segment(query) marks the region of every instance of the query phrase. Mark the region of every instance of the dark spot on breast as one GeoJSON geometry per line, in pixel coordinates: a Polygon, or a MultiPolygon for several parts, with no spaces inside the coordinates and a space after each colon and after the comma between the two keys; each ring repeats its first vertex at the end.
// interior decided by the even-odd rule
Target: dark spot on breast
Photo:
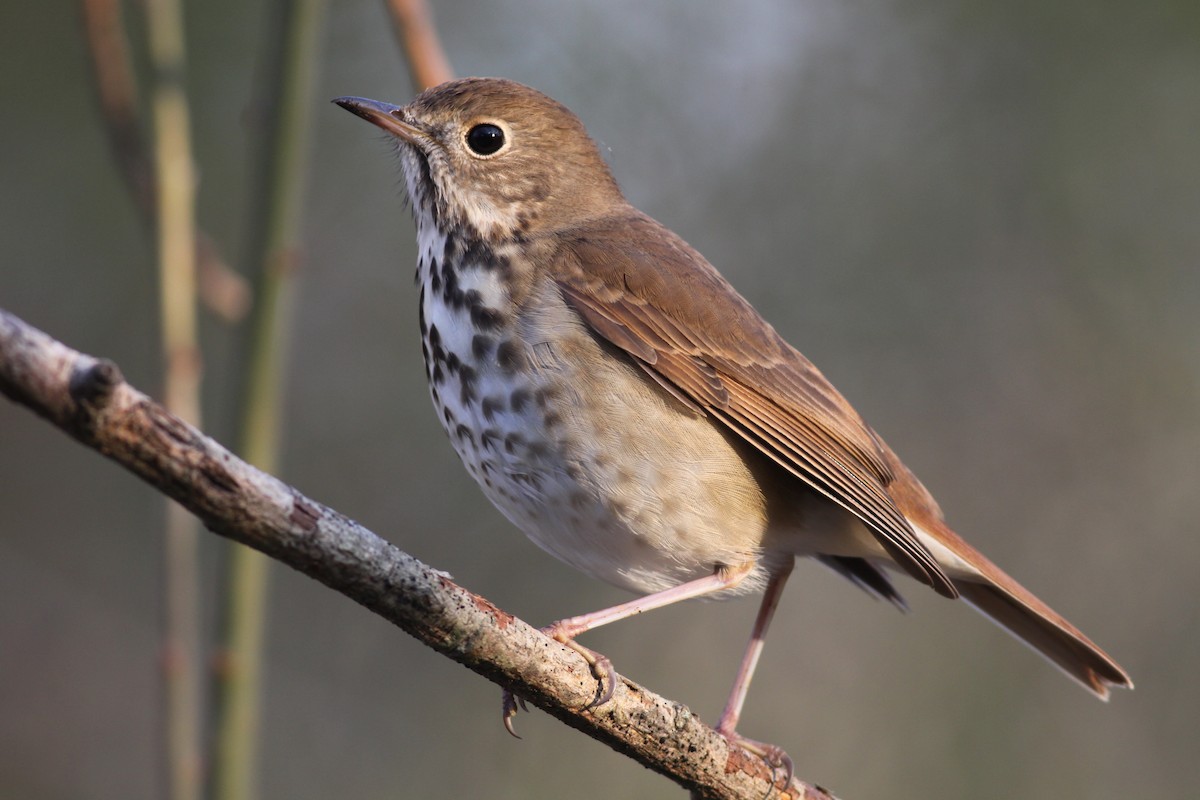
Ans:
{"type": "Polygon", "coordinates": [[[475,436],[469,427],[464,424],[458,424],[455,429],[454,434],[455,438],[468,441],[469,441],[473,447],[475,441],[475,436]]]}
{"type": "Polygon", "coordinates": [[[442,408],[443,416],[446,427],[449,427],[457,424],[457,420],[456,416],[448,406],[442,408]]]}
{"type": "Polygon", "coordinates": [[[477,289],[472,289],[462,293],[462,302],[465,307],[472,308],[479,305],[483,305],[482,295],[477,289]]]}
{"type": "Polygon", "coordinates": [[[503,315],[499,310],[488,307],[481,303],[470,307],[470,313],[472,322],[478,327],[485,330],[494,330],[502,326],[503,322],[503,315]]]}
{"type": "Polygon", "coordinates": [[[532,398],[532,392],[524,387],[516,390],[511,394],[510,403],[513,411],[519,413],[523,412],[525,408],[530,402],[532,398]]]}
{"type": "Polygon", "coordinates": [[[478,360],[482,360],[488,357],[495,345],[495,341],[493,337],[481,333],[473,336],[471,346],[473,356],[478,360]]]}
{"type": "Polygon", "coordinates": [[[467,242],[466,246],[463,251],[463,263],[479,266],[484,266],[493,258],[493,252],[491,247],[484,243],[478,240],[472,240],[467,242]]]}
{"type": "Polygon", "coordinates": [[[430,344],[435,350],[440,348],[441,338],[436,323],[429,328],[428,337],[430,344]]]}
{"type": "Polygon", "coordinates": [[[536,489],[540,489],[542,483],[540,475],[529,473],[511,473],[510,476],[514,483],[526,485],[536,489]]]}
{"type": "Polygon", "coordinates": [[[468,243],[463,252],[462,259],[465,264],[470,264],[487,271],[505,271],[509,269],[510,263],[508,257],[497,253],[492,247],[483,242],[476,240],[468,243]]]}
{"type": "Polygon", "coordinates": [[[464,292],[459,288],[457,276],[453,270],[444,269],[442,274],[443,276],[443,283],[442,296],[445,303],[454,308],[462,308],[464,304],[464,292]]]}
{"type": "Polygon", "coordinates": [[[428,338],[428,330],[424,307],[425,289],[422,284],[419,295],[418,310],[420,331],[423,341],[428,338]]]}
{"type": "Polygon", "coordinates": [[[447,237],[444,245],[443,256],[443,262],[450,262],[457,256],[457,240],[458,236],[452,235],[447,237]]]}
{"type": "Polygon", "coordinates": [[[474,404],[477,398],[476,387],[477,374],[475,369],[467,365],[463,365],[460,370],[460,400],[465,407],[474,404]]]}
{"type": "Polygon", "coordinates": [[[546,442],[539,440],[530,443],[527,449],[529,456],[535,459],[541,459],[547,457],[550,453],[550,447],[546,442]]]}
{"type": "Polygon", "coordinates": [[[504,403],[503,399],[495,396],[488,396],[483,399],[481,409],[482,414],[487,421],[493,421],[496,414],[504,409],[504,403]]]}
{"type": "Polygon", "coordinates": [[[517,447],[522,445],[524,441],[523,435],[513,432],[505,436],[504,441],[504,448],[507,453],[511,454],[515,454],[517,447]]]}
{"type": "MultiPolygon", "coordinates": [[[[499,435],[498,431],[492,428],[485,428],[480,435],[480,444],[483,449],[488,450],[494,450],[499,440],[499,435]]],[[[484,461],[485,471],[487,470],[487,462],[484,461]]]]}
{"type": "Polygon", "coordinates": [[[446,354],[444,359],[447,371],[451,374],[455,374],[460,370],[461,362],[457,354],[453,352],[450,352],[446,354]]]}
{"type": "Polygon", "coordinates": [[[444,382],[445,376],[440,362],[435,362],[432,373],[430,377],[431,382],[435,385],[440,385],[444,382]]]}
{"type": "Polygon", "coordinates": [[[485,303],[481,294],[478,290],[472,289],[461,294],[461,307],[466,307],[469,311],[473,324],[483,330],[492,330],[503,324],[503,314],[497,309],[491,308],[485,303]]]}
{"type": "Polygon", "coordinates": [[[546,428],[551,428],[556,427],[562,424],[562,417],[556,412],[551,411],[544,414],[543,417],[543,423],[546,428]]]}
{"type": "Polygon", "coordinates": [[[497,363],[503,371],[510,373],[517,371],[522,366],[523,358],[523,352],[520,345],[514,340],[510,339],[506,339],[500,343],[497,349],[496,354],[497,363]]]}

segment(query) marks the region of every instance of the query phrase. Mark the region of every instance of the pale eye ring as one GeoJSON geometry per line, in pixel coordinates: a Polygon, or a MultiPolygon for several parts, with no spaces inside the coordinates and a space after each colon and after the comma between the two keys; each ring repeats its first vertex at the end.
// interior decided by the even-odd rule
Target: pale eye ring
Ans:
{"type": "Polygon", "coordinates": [[[507,141],[505,132],[499,125],[485,122],[474,125],[467,131],[465,139],[468,149],[475,155],[482,157],[488,157],[494,155],[504,147],[507,141]]]}

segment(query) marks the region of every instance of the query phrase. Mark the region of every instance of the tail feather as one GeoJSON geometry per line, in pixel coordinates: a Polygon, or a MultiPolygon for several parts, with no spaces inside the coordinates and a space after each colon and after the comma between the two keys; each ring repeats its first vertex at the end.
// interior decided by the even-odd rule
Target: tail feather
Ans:
{"type": "Polygon", "coordinates": [[[941,511],[927,490],[881,441],[886,457],[896,476],[888,491],[913,527],[915,533],[947,573],[962,598],[1047,659],[1098,697],[1107,701],[1110,687],[1133,688],[1131,678],[1118,664],[1081,632],[967,543],[945,524],[941,511]]]}
{"type": "Polygon", "coordinates": [[[1109,687],[1132,688],[1131,680],[1118,664],[1080,632],[1056,615],[1049,616],[1025,604],[1017,597],[996,585],[963,581],[955,581],[960,597],[1061,669],[1067,675],[1106,702],[1109,697],[1109,687]]]}
{"type": "Polygon", "coordinates": [[[941,560],[952,562],[954,566],[947,570],[963,599],[1055,665],[1102,700],[1108,700],[1109,687],[1132,688],[1130,677],[1120,666],[1078,629],[959,537],[939,520],[924,520],[922,526],[914,528],[941,560]]]}

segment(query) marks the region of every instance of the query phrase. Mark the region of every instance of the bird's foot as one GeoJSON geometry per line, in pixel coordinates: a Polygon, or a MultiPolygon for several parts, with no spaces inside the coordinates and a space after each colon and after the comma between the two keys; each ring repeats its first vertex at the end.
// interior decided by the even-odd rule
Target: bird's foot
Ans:
{"type": "MultiPolygon", "coordinates": [[[[617,674],[611,660],[607,657],[577,643],[573,637],[579,632],[574,632],[562,620],[541,629],[542,633],[577,652],[587,661],[598,684],[595,697],[583,709],[590,710],[609,702],[614,697],[617,678],[617,674]]],[[[502,697],[502,718],[505,729],[516,738],[520,738],[513,726],[513,719],[520,710],[527,710],[523,699],[506,690],[502,697]]]]}
{"type": "Polygon", "coordinates": [[[788,786],[792,781],[794,774],[794,763],[790,756],[780,747],[747,738],[733,731],[727,731],[718,726],[717,730],[732,746],[736,746],[756,755],[764,761],[771,771],[773,785],[778,781],[777,775],[781,769],[784,773],[783,786],[788,786]]]}
{"type": "Polygon", "coordinates": [[[582,632],[569,620],[561,620],[541,629],[542,633],[577,652],[587,661],[595,678],[598,682],[596,697],[584,709],[589,710],[609,702],[615,694],[617,674],[609,658],[577,643],[574,638],[582,632]]]}

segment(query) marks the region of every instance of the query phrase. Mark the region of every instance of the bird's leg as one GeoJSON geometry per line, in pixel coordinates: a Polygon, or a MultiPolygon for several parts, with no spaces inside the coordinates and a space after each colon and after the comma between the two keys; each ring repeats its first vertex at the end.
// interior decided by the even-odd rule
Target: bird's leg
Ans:
{"type": "Polygon", "coordinates": [[[786,565],[772,574],[765,591],[738,674],[716,730],[730,742],[762,757],[773,770],[782,767],[787,771],[785,783],[790,783],[794,770],[792,759],[780,747],[749,739],[737,734],[735,730],[746,698],[751,680],[764,646],[766,633],[776,610],[785,585],[794,565],[794,561],[789,559],[786,565]]]}
{"type": "MultiPolygon", "coordinates": [[[[580,653],[588,662],[600,685],[597,698],[587,705],[588,709],[607,703],[615,693],[616,673],[609,658],[574,642],[575,637],[589,630],[645,612],[685,600],[715,593],[735,587],[754,569],[754,561],[734,566],[719,566],[712,574],[628,602],[587,614],[560,620],[542,629],[546,635],[580,653]]],[[[518,700],[510,691],[504,691],[502,709],[505,728],[516,737],[511,721],[518,709],[518,700]]]]}

